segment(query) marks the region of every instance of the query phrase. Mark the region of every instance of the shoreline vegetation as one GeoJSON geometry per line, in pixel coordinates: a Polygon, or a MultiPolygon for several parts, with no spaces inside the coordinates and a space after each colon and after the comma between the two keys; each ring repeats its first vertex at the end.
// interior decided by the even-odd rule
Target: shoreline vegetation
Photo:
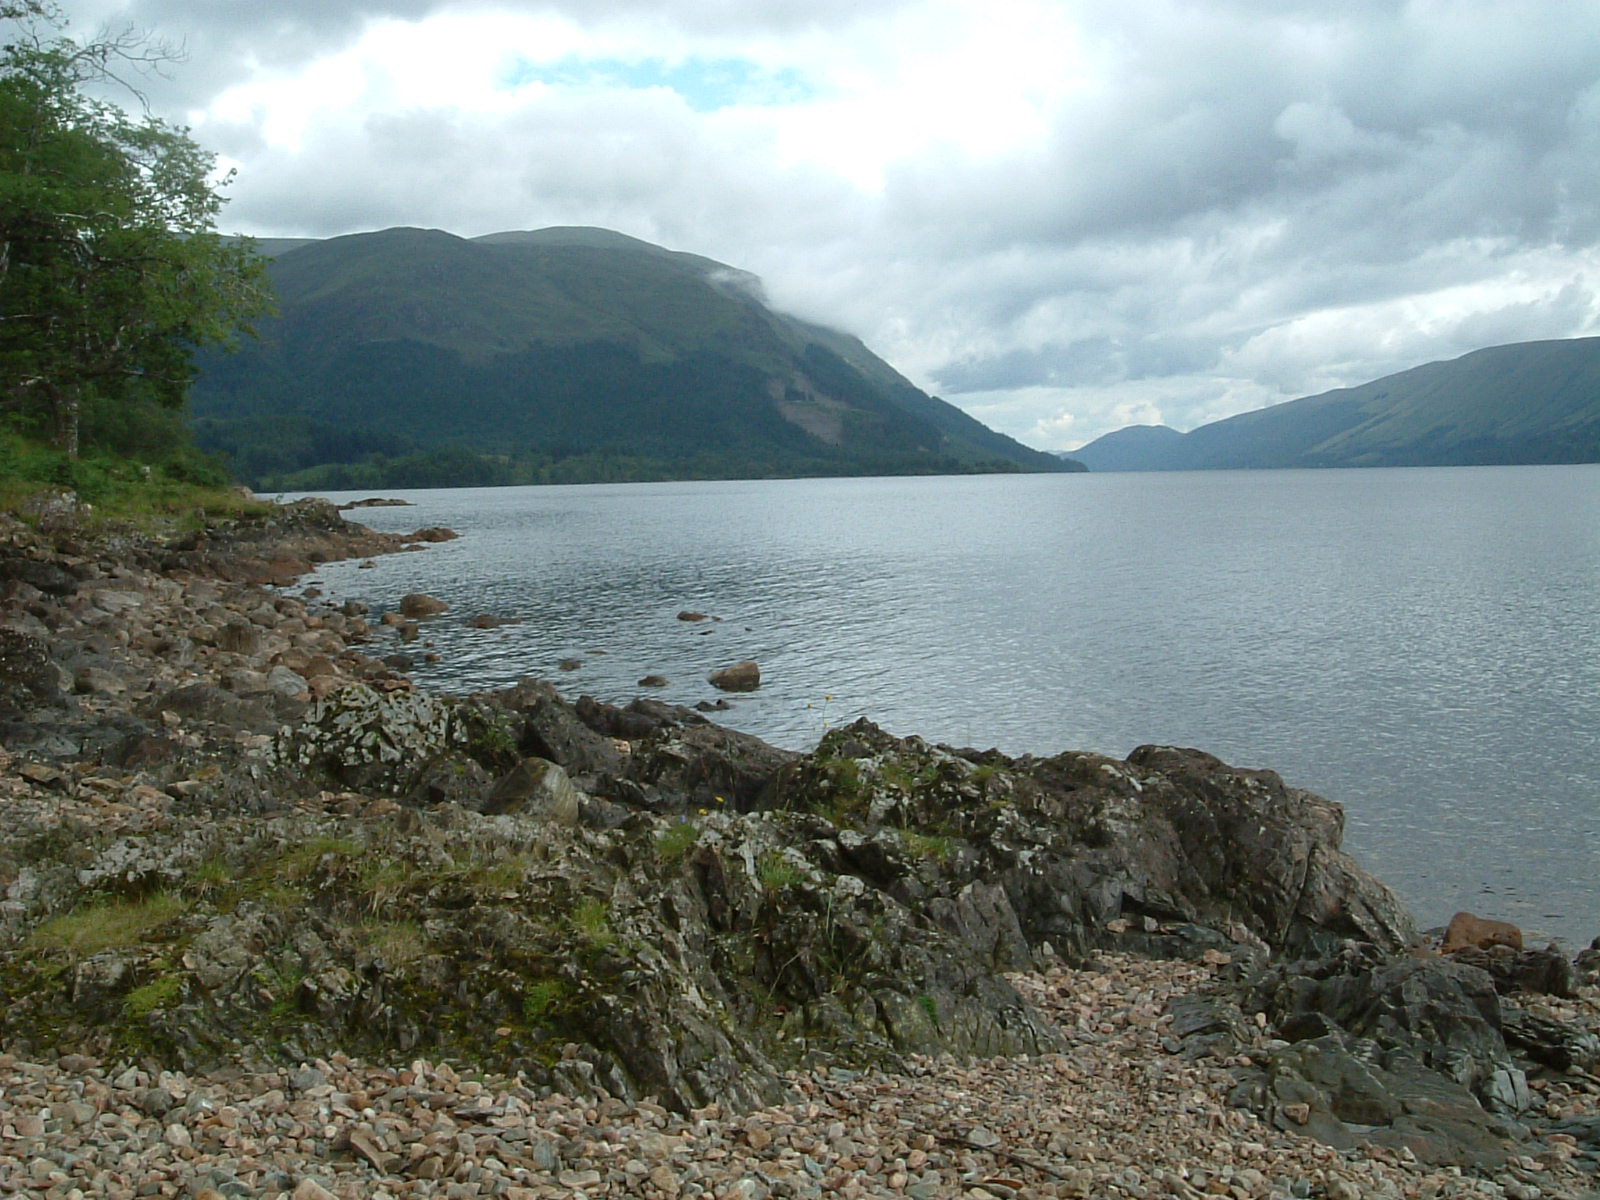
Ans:
{"type": "Polygon", "coordinates": [[[385,613],[330,602],[299,581],[321,561],[420,550],[450,533],[374,534],[318,501],[260,505],[151,533],[92,523],[66,495],[0,525],[0,1192],[45,1196],[506,1197],[1276,1197],[1586,1197],[1600,1156],[1600,955],[1523,947],[1513,927],[1463,921],[1443,948],[1341,850],[1342,810],[1266,771],[1235,768],[1197,750],[1144,746],[1124,760],[1070,751],[1046,758],[937,746],[857,721],[795,754],[649,698],[621,707],[565,697],[539,679],[494,694],[438,697],[413,687],[403,657],[428,622],[469,619],[400,595],[385,613]]]}

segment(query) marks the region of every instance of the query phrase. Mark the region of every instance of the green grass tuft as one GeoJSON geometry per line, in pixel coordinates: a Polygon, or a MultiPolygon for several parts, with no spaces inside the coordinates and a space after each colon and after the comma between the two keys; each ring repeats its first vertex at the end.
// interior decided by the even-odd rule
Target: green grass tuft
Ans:
{"type": "Polygon", "coordinates": [[[540,979],[526,988],[523,996],[522,1011],[525,1022],[531,1026],[541,1025],[559,1015],[570,1005],[572,998],[572,987],[567,981],[559,978],[540,979]]]}
{"type": "Polygon", "coordinates": [[[599,949],[611,947],[617,943],[618,938],[611,924],[609,904],[600,898],[591,898],[579,902],[572,911],[570,922],[575,933],[591,948],[599,949]]]}
{"type": "Polygon", "coordinates": [[[681,862],[698,841],[700,831],[691,821],[677,821],[672,824],[656,838],[656,851],[661,860],[669,866],[675,866],[681,862]]]}
{"type": "Polygon", "coordinates": [[[177,975],[166,975],[134,989],[124,1000],[123,1007],[127,1015],[134,1018],[141,1018],[153,1012],[171,1007],[182,995],[182,981],[177,975]]]}
{"type": "Polygon", "coordinates": [[[779,850],[772,850],[762,853],[757,862],[757,877],[764,891],[771,895],[777,895],[800,883],[805,877],[805,871],[779,850]]]}
{"type": "Polygon", "coordinates": [[[107,949],[138,944],[153,932],[185,912],[183,900],[169,893],[159,892],[136,901],[112,902],[80,908],[42,923],[29,937],[28,944],[36,948],[61,950],[76,957],[87,957],[107,949]]]}

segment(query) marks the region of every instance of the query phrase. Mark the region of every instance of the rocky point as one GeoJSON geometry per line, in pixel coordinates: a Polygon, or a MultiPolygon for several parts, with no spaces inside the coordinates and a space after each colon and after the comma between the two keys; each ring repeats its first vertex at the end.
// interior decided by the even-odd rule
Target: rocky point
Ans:
{"type": "Polygon", "coordinates": [[[394,643],[418,622],[460,619],[420,594],[395,597],[393,617],[286,591],[316,561],[405,550],[420,541],[376,535],[312,502],[169,541],[9,524],[0,533],[0,1192],[34,1196],[653,1197],[889,1196],[1583,1197],[1600,1153],[1594,958],[1526,947],[1493,923],[1460,922],[1443,956],[1389,892],[1343,853],[1337,804],[1193,749],[1147,746],[1123,760],[1080,751],[1031,758],[929,744],[859,721],[794,754],[650,698],[622,706],[565,697],[544,680],[477,696],[430,695],[412,688],[394,643]]]}

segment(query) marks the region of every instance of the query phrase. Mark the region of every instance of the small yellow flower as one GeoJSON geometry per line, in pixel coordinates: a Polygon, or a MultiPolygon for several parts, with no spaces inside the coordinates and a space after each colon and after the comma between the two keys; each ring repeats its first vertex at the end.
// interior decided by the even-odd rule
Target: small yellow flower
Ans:
{"type": "Polygon", "coordinates": [[[702,808],[698,810],[699,815],[708,815],[709,810],[705,808],[702,808]]]}

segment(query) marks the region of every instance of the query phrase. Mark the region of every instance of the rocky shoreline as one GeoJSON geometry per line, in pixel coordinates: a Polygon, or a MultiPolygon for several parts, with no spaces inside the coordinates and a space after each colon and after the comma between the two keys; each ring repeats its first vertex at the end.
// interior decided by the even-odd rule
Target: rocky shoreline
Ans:
{"type": "Polygon", "coordinates": [[[393,552],[449,534],[375,535],[311,501],[169,541],[5,525],[0,540],[0,1195],[237,1197],[891,1196],[1588,1197],[1600,1153],[1600,998],[1589,959],[1522,947],[1502,929],[1466,935],[1441,956],[1388,891],[1341,852],[1341,810],[1265,771],[1236,769],[1196,750],[1143,746],[1125,761],[1073,751],[1042,759],[935,746],[857,722],[796,755],[650,699],[622,707],[565,698],[541,680],[480,697],[437,697],[413,689],[399,656],[410,620],[282,590],[320,561],[393,552]]]}

